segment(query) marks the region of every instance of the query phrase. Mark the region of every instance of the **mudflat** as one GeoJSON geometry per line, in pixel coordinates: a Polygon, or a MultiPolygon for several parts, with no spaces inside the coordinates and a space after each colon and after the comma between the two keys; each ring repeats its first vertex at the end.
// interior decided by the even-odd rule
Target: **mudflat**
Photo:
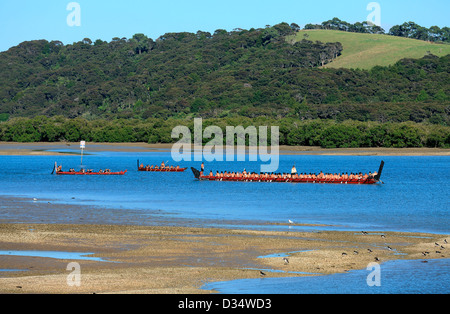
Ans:
{"type": "Polygon", "coordinates": [[[200,288],[205,282],[261,277],[259,269],[270,269],[284,271],[277,272],[264,271],[267,277],[298,276],[314,276],[344,272],[353,269],[364,269],[370,263],[376,261],[380,263],[393,259],[416,259],[449,258],[448,249],[439,249],[435,243],[445,246],[445,235],[417,233],[386,232],[322,231],[304,232],[290,231],[288,224],[285,231],[264,231],[209,228],[113,225],[11,223],[2,223],[0,227],[0,251],[41,251],[88,252],[101,261],[59,259],[43,257],[16,256],[12,254],[0,255],[0,293],[196,293],[213,293],[200,288]],[[73,275],[73,269],[67,266],[72,262],[78,262],[80,286],[68,284],[68,278],[73,275]],[[288,264],[280,256],[264,257],[281,253],[287,254],[288,264]]]}
{"type": "MultiPolygon", "coordinates": [[[[434,148],[339,148],[333,148],[329,149],[313,146],[291,146],[279,145],[279,154],[293,154],[324,155],[344,155],[367,156],[450,156],[450,149],[434,148]]],[[[60,142],[48,143],[50,142],[27,143],[5,142],[0,142],[0,155],[63,155],[70,154],[69,150],[74,151],[71,153],[79,153],[79,143],[60,142]]],[[[139,152],[168,151],[172,148],[172,144],[162,143],[153,144],[141,143],[86,143],[86,152],[110,151],[127,152],[139,152]]]]}

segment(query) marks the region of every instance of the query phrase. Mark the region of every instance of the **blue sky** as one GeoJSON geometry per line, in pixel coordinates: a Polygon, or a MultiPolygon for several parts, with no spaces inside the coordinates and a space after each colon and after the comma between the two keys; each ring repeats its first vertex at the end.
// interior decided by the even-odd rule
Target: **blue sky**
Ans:
{"type": "Polygon", "coordinates": [[[258,28],[283,22],[296,23],[302,27],[308,23],[318,23],[336,17],[351,23],[365,21],[370,13],[366,6],[371,2],[379,2],[381,10],[381,25],[386,31],[394,25],[401,24],[406,21],[413,21],[423,26],[450,26],[450,0],[314,0],[279,0],[275,1],[261,0],[230,0],[226,1],[208,0],[174,0],[170,1],[140,0],[115,1],[111,0],[73,0],[80,5],[80,26],[67,26],[67,16],[72,12],[65,9],[72,0],[0,0],[0,51],[4,51],[26,40],[44,39],[49,40],[61,40],[65,45],[87,38],[92,40],[101,39],[109,42],[114,37],[124,37],[131,38],[134,33],[144,33],[149,37],[155,39],[167,32],[195,32],[199,30],[213,32],[217,29],[225,29],[229,31],[235,28],[258,28]]]}

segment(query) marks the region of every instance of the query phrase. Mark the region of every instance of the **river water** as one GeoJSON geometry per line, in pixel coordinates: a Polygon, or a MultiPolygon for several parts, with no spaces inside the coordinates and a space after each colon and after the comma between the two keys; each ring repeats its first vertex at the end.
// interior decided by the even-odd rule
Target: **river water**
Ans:
{"type": "MultiPolygon", "coordinates": [[[[285,154],[280,156],[279,172],[289,172],[294,163],[299,172],[366,172],[378,170],[381,160],[386,161],[381,178],[384,184],[373,185],[234,182],[196,181],[190,169],[180,173],[137,172],[137,160],[145,164],[159,164],[163,161],[173,165],[170,151],[148,152],[122,152],[100,151],[84,155],[83,160],[84,167],[96,170],[108,168],[114,171],[128,169],[125,176],[63,176],[51,175],[55,160],[66,169],[80,167],[80,155],[54,156],[0,156],[2,171],[0,175],[0,196],[20,198],[32,205],[38,202],[62,205],[56,208],[40,206],[31,214],[14,209],[10,202],[0,199],[0,219],[15,222],[130,224],[152,225],[156,224],[272,230],[346,230],[423,232],[449,234],[450,182],[450,156],[324,156],[308,154],[298,155],[285,154]],[[299,224],[317,224],[321,226],[291,226],[287,224],[289,220],[299,224]],[[71,205],[83,207],[83,212],[74,210],[71,205]]],[[[259,171],[260,163],[247,161],[205,162],[205,171],[259,171]]],[[[437,265],[445,270],[445,290],[449,292],[449,264],[442,261],[437,265]]],[[[200,161],[182,162],[179,166],[200,168],[200,161]]],[[[320,279],[292,279],[280,278],[279,281],[320,279]]],[[[269,287],[255,292],[276,291],[269,287]]],[[[344,274],[349,281],[352,274],[344,274]]],[[[241,283],[234,287],[244,287],[241,283]]]]}

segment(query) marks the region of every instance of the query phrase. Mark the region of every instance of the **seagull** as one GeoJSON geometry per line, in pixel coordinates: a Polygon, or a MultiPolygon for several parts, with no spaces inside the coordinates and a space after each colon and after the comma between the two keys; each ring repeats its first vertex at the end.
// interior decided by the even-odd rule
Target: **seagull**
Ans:
{"type": "Polygon", "coordinates": [[[427,255],[427,252],[422,252],[422,255],[425,256],[427,255]]]}
{"type": "Polygon", "coordinates": [[[444,239],[444,243],[447,244],[448,243],[446,239],[444,239]]]}
{"type": "Polygon", "coordinates": [[[383,234],[382,233],[381,238],[385,238],[385,235],[383,234]]]}
{"type": "Polygon", "coordinates": [[[288,220],[290,224],[291,224],[295,223],[293,221],[289,219],[290,220],[288,220]]]}
{"type": "Polygon", "coordinates": [[[445,247],[441,245],[440,247],[441,249],[445,249],[445,247]]]}
{"type": "Polygon", "coordinates": [[[260,275],[262,276],[266,276],[266,274],[264,272],[260,271],[260,275]]]}
{"type": "Polygon", "coordinates": [[[435,245],[438,246],[439,246],[439,244],[435,242],[435,245]]]}
{"type": "Polygon", "coordinates": [[[362,231],[360,232],[364,235],[367,235],[368,233],[364,231],[362,231]]]}
{"type": "Polygon", "coordinates": [[[33,198],[33,201],[37,201],[37,198],[33,198]]]}
{"type": "Polygon", "coordinates": [[[283,260],[285,264],[289,264],[289,260],[285,257],[284,256],[283,260]]]}
{"type": "Polygon", "coordinates": [[[358,251],[355,250],[354,252],[353,250],[354,254],[358,254],[358,251]]]}
{"type": "Polygon", "coordinates": [[[344,252],[343,251],[342,256],[346,256],[348,254],[344,252]]]}
{"type": "Polygon", "coordinates": [[[372,251],[370,248],[368,249],[367,249],[370,254],[372,251]]]}
{"type": "Polygon", "coordinates": [[[438,254],[442,253],[440,251],[436,251],[437,255],[438,254]]]}
{"type": "Polygon", "coordinates": [[[392,251],[392,248],[389,246],[387,246],[387,249],[391,251],[392,251]]]}
{"type": "Polygon", "coordinates": [[[374,260],[376,261],[380,261],[377,256],[376,258],[375,256],[374,260]]]}

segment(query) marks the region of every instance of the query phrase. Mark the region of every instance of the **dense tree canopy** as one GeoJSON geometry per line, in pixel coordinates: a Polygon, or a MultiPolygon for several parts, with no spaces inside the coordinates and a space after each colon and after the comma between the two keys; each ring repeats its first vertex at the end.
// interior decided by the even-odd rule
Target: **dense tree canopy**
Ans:
{"type": "Polygon", "coordinates": [[[38,114],[50,116],[59,114],[70,117],[134,116],[143,118],[184,114],[195,112],[234,110],[243,106],[268,106],[286,100],[291,102],[295,99],[283,89],[290,90],[289,83],[280,80],[281,76],[292,71],[295,76],[303,72],[299,69],[312,68],[330,62],[342,52],[342,44],[304,41],[293,44],[286,43],[285,36],[293,33],[297,27],[282,23],[265,29],[242,30],[229,32],[218,30],[212,35],[208,32],[186,33],[167,33],[155,41],[142,34],[135,34],[131,39],[115,38],[109,43],[97,39],[94,43],[89,39],[65,46],[56,41],[48,42],[44,40],[25,42],[0,54],[0,112],[15,116],[32,116],[38,114]]]}
{"type": "MultiPolygon", "coordinates": [[[[212,125],[220,127],[225,134],[227,125],[236,126],[240,125],[245,128],[249,126],[278,126],[280,134],[280,145],[320,146],[325,148],[348,147],[429,147],[450,148],[450,126],[444,126],[409,122],[393,123],[363,122],[347,120],[340,123],[333,120],[316,119],[312,120],[302,120],[291,117],[280,120],[271,118],[261,117],[254,119],[243,117],[213,118],[203,120],[203,128],[212,125]]],[[[14,118],[0,124],[0,141],[30,142],[49,141],[47,142],[61,141],[76,142],[82,140],[93,142],[131,142],[172,143],[179,140],[171,137],[172,128],[181,124],[189,127],[193,136],[194,132],[193,119],[183,119],[170,118],[165,120],[156,118],[143,119],[94,120],[90,121],[80,118],[71,119],[60,116],[49,118],[42,116],[31,118],[14,118]]],[[[203,136],[203,142],[206,143],[212,140],[203,136]]]]}

